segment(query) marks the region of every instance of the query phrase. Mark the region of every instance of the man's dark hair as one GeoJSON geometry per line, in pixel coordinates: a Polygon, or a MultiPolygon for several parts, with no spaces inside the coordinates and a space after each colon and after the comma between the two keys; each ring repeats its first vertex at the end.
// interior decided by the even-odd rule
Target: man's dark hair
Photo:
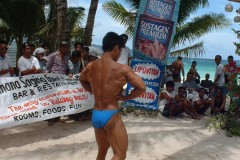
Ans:
{"type": "Polygon", "coordinates": [[[186,88],[182,86],[181,85],[178,89],[178,91],[182,90],[186,90],[186,88]]]}
{"type": "Polygon", "coordinates": [[[83,49],[83,43],[79,42],[77,42],[74,44],[74,48],[76,48],[79,44],[83,49]]]}
{"type": "Polygon", "coordinates": [[[32,45],[27,42],[24,42],[21,47],[23,49],[25,49],[28,45],[30,47],[32,45]]]}
{"type": "Polygon", "coordinates": [[[222,59],[221,55],[217,55],[214,57],[219,57],[220,60],[222,60],[222,59]]]}
{"type": "Polygon", "coordinates": [[[48,44],[42,44],[41,47],[44,48],[50,48],[50,45],[48,44]]]}
{"type": "Polygon", "coordinates": [[[177,57],[178,60],[182,60],[182,57],[180,56],[177,57]]]}
{"type": "Polygon", "coordinates": [[[88,48],[87,46],[83,48],[86,52],[89,52],[89,46],[88,48]]]}
{"type": "Polygon", "coordinates": [[[229,58],[227,59],[234,59],[232,55],[231,55],[227,57],[229,58]]]}
{"type": "Polygon", "coordinates": [[[36,47],[35,44],[29,44],[30,47],[34,47],[35,48],[36,47]]]}
{"type": "Polygon", "coordinates": [[[104,52],[111,51],[112,51],[114,47],[118,45],[120,49],[121,48],[124,46],[123,38],[116,33],[114,32],[108,32],[104,37],[102,43],[102,48],[104,52]]]}
{"type": "Polygon", "coordinates": [[[6,41],[2,40],[0,40],[0,44],[4,44],[8,45],[6,41]]]}
{"type": "Polygon", "coordinates": [[[71,55],[72,58],[80,58],[80,53],[77,51],[73,51],[71,55]]]}
{"type": "Polygon", "coordinates": [[[124,38],[126,38],[126,41],[128,39],[128,35],[126,34],[121,34],[120,36],[124,38]]]}
{"type": "Polygon", "coordinates": [[[173,81],[167,81],[166,83],[166,87],[174,87],[175,85],[173,81]]]}
{"type": "Polygon", "coordinates": [[[196,61],[192,61],[192,64],[197,64],[197,62],[196,61]]]}

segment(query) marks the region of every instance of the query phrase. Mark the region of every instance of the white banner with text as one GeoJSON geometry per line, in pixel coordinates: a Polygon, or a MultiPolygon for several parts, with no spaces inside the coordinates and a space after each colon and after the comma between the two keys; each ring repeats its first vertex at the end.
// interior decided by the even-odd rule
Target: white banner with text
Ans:
{"type": "Polygon", "coordinates": [[[59,74],[36,74],[20,77],[0,77],[0,129],[5,128],[31,123],[65,115],[68,115],[81,112],[93,108],[94,102],[94,97],[88,92],[83,88],[79,81],[79,75],[76,75],[72,78],[59,74]]]}

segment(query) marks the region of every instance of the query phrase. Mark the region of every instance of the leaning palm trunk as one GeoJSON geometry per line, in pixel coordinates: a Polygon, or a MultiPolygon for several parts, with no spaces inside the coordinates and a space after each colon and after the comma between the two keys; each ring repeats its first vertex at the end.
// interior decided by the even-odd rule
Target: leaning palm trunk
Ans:
{"type": "Polygon", "coordinates": [[[69,33],[70,35],[69,29],[67,23],[68,25],[67,21],[68,23],[67,16],[67,0],[56,0],[57,10],[57,39],[59,41],[67,41],[68,43],[69,39],[69,33]]]}
{"type": "Polygon", "coordinates": [[[85,29],[84,37],[85,45],[90,46],[92,41],[92,36],[94,24],[95,17],[98,5],[98,0],[91,0],[90,8],[89,11],[88,15],[87,22],[85,29]]]}

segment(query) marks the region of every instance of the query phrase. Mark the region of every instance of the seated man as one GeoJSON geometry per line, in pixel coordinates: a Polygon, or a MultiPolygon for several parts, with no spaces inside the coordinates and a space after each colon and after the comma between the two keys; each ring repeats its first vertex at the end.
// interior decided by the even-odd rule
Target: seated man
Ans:
{"type": "Polygon", "coordinates": [[[200,85],[205,88],[207,88],[209,92],[213,89],[213,84],[212,80],[209,80],[210,76],[210,75],[208,72],[205,76],[205,80],[202,80],[200,85]]]}
{"type": "Polygon", "coordinates": [[[200,88],[198,91],[198,94],[195,95],[193,99],[194,109],[198,114],[203,115],[205,114],[206,110],[210,107],[211,103],[210,99],[209,98],[205,93],[205,89],[204,88],[200,88]]]}
{"type": "Polygon", "coordinates": [[[174,86],[174,82],[172,81],[168,81],[166,84],[166,90],[162,91],[160,95],[160,98],[159,109],[161,113],[164,117],[168,117],[170,118],[175,117],[184,112],[191,116],[194,119],[200,119],[192,113],[189,109],[190,107],[189,102],[186,101],[188,100],[179,97],[175,97],[174,86]]]}
{"type": "Polygon", "coordinates": [[[174,83],[173,81],[169,81],[167,82],[166,83],[166,90],[163,90],[160,95],[160,98],[159,109],[161,113],[164,117],[168,117],[171,118],[176,116],[182,113],[182,108],[176,103],[175,96],[174,87],[174,83]]]}
{"type": "Polygon", "coordinates": [[[198,91],[199,87],[193,79],[193,76],[191,72],[189,72],[187,73],[187,77],[186,81],[183,82],[182,86],[186,88],[187,92],[188,92],[187,99],[191,100],[193,99],[193,95],[194,97],[196,93],[197,95],[197,89],[198,91]]]}
{"type": "Polygon", "coordinates": [[[199,119],[202,117],[193,109],[192,104],[192,102],[191,101],[187,99],[187,95],[186,88],[181,86],[181,87],[178,88],[178,95],[176,95],[176,98],[177,102],[182,103],[183,103],[183,112],[184,112],[190,116],[194,119],[199,119]]]}
{"type": "Polygon", "coordinates": [[[213,97],[211,107],[211,115],[215,115],[221,113],[222,115],[225,111],[225,102],[223,93],[222,88],[217,88],[216,91],[216,96],[213,97]]]}

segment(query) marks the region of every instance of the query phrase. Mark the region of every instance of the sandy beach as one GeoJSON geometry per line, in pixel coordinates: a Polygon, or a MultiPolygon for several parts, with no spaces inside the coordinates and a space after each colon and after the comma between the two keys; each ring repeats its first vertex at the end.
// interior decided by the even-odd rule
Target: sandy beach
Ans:
{"type": "MultiPolygon", "coordinates": [[[[136,117],[132,115],[124,116],[123,117],[129,136],[129,146],[127,154],[127,159],[130,160],[214,160],[237,160],[240,156],[240,138],[230,138],[225,136],[224,133],[220,134],[213,132],[209,132],[205,125],[208,118],[206,117],[201,120],[194,120],[184,117],[171,120],[164,118],[160,115],[156,118],[136,117]]],[[[30,124],[1,130],[0,135],[0,159],[3,160],[82,160],[93,160],[96,158],[97,150],[97,146],[95,140],[94,131],[91,125],[90,121],[69,123],[58,123],[51,127],[49,127],[45,121],[30,124]]],[[[112,151],[109,151],[106,159],[111,159],[112,155],[112,151]]]]}

